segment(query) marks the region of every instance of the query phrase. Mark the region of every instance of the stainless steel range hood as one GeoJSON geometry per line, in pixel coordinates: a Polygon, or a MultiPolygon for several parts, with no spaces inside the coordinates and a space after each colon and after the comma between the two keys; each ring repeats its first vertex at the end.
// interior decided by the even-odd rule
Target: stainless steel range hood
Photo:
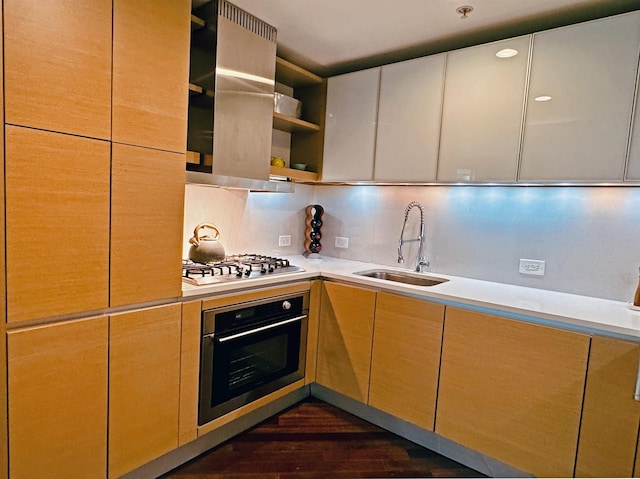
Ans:
{"type": "Polygon", "coordinates": [[[269,181],[276,55],[276,29],[224,0],[214,0],[204,3],[194,0],[195,25],[192,29],[190,88],[189,121],[187,149],[190,157],[197,159],[187,164],[187,182],[227,187],[243,188],[258,191],[294,191],[293,183],[285,181],[269,181]]]}

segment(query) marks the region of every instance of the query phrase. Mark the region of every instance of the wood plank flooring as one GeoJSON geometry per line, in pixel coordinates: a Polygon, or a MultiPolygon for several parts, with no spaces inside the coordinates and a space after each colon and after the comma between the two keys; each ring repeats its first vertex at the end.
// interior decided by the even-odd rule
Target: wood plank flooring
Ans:
{"type": "Polygon", "coordinates": [[[440,477],[485,477],[477,472],[316,399],[311,398],[292,407],[213,449],[175,470],[164,475],[161,479],[311,479],[340,478],[440,477]]]}

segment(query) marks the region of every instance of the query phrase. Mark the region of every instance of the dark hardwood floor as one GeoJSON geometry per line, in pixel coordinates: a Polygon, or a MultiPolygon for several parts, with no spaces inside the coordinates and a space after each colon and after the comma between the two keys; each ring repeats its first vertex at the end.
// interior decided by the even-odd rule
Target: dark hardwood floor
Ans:
{"type": "Polygon", "coordinates": [[[161,479],[247,479],[251,478],[270,479],[380,478],[401,477],[485,477],[477,472],[316,399],[307,399],[213,449],[175,470],[163,475],[161,479]]]}

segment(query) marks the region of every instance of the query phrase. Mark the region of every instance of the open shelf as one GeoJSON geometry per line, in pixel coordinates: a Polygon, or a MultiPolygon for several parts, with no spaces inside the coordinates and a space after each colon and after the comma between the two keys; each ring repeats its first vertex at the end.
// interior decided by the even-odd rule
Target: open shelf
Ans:
{"type": "Polygon", "coordinates": [[[278,130],[289,132],[301,133],[305,132],[312,133],[320,131],[320,126],[294,117],[274,112],[273,115],[273,127],[278,130]]]}
{"type": "Polygon", "coordinates": [[[319,179],[317,173],[309,171],[300,170],[289,168],[270,166],[270,174],[276,176],[286,177],[292,180],[300,182],[315,182],[319,179]]]}
{"type": "Polygon", "coordinates": [[[276,60],[276,81],[287,85],[293,87],[321,84],[323,80],[322,78],[312,73],[307,71],[288,61],[278,57],[276,60]]]}

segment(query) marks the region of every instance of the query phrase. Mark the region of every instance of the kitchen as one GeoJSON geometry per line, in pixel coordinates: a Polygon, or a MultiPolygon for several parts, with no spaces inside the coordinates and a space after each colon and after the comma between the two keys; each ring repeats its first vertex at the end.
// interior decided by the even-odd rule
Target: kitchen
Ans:
{"type": "MultiPolygon", "coordinates": [[[[71,328],[61,338],[53,364],[76,334],[87,334],[86,347],[100,352],[100,361],[85,366],[100,394],[90,394],[91,409],[60,396],[62,416],[70,435],[82,439],[64,445],[60,458],[75,448],[88,448],[87,458],[105,455],[108,442],[109,477],[119,477],[134,468],[136,461],[110,463],[117,454],[123,454],[126,423],[148,414],[146,406],[128,404],[126,385],[142,380],[144,373],[125,370],[133,362],[129,348],[137,335],[127,330],[133,324],[151,328],[158,320],[145,317],[145,310],[160,308],[167,314],[163,324],[172,335],[189,325],[178,317],[193,316],[194,302],[186,301],[179,307],[166,299],[180,296],[178,281],[165,271],[175,271],[175,266],[159,264],[153,250],[179,250],[185,259],[195,224],[212,221],[220,229],[220,241],[233,253],[252,251],[276,256],[300,255],[305,231],[305,208],[313,204],[323,205],[322,257],[397,267],[397,246],[405,208],[413,200],[425,205],[426,255],[433,275],[469,278],[623,302],[632,300],[640,258],[636,246],[639,197],[634,186],[545,186],[546,187],[478,186],[296,185],[294,194],[249,192],[248,191],[187,185],[182,206],[183,164],[179,171],[170,151],[179,154],[185,138],[145,131],[144,105],[171,100],[170,95],[160,95],[141,57],[172,55],[186,77],[188,56],[181,27],[171,32],[182,39],[182,49],[147,52],[145,46],[154,44],[134,34],[140,13],[122,2],[113,2],[113,48],[111,43],[111,1],[81,8],[52,52],[39,36],[45,30],[32,19],[43,17],[55,20],[60,13],[30,15],[16,6],[17,2],[4,1],[7,323],[9,342],[9,468],[39,466],[18,444],[33,444],[33,430],[41,430],[43,437],[57,437],[55,421],[39,421],[29,411],[38,410],[40,395],[51,393],[45,383],[34,385],[29,372],[30,346],[46,345],[57,322],[71,328]],[[71,93],[54,89],[66,85],[54,52],[72,40],[75,27],[100,53],[81,57],[88,75],[77,75],[81,84],[71,104],[51,99],[66,98],[71,93]],[[35,230],[56,246],[53,267],[45,267],[37,279],[18,265],[28,259],[41,263],[42,253],[20,239],[36,237],[35,230]],[[95,281],[60,280],[60,272],[75,272],[70,260],[80,254],[97,265],[95,281]],[[518,272],[518,261],[524,257],[546,261],[545,276],[524,275],[518,272]],[[66,185],[71,191],[91,191],[78,197],[76,194],[59,198],[49,192],[52,183],[66,185]],[[88,428],[105,429],[108,421],[110,436],[100,435],[93,443],[76,432],[88,428]],[[48,158],[69,157],[68,168],[52,168],[48,158]],[[97,423],[81,424],[63,418],[70,415],[95,418],[97,423]],[[48,173],[37,181],[24,170],[27,165],[48,173]],[[53,74],[52,93],[42,89],[40,79],[53,74]],[[62,104],[55,113],[38,111],[38,105],[62,104]],[[130,313],[141,317],[133,323],[127,315],[132,304],[146,307],[130,313]],[[166,289],[149,292],[151,282],[171,284],[166,289]],[[335,248],[335,237],[348,238],[348,248],[335,248]],[[91,207],[80,214],[67,209],[88,202],[91,207]],[[131,148],[163,152],[148,158],[131,148]],[[291,236],[291,246],[279,246],[279,236],[291,236]],[[128,118],[137,108],[144,116],[128,118]],[[24,352],[25,362],[11,362],[24,352]],[[51,141],[49,131],[55,131],[57,142],[51,141]],[[42,62],[41,69],[33,72],[33,65],[42,62]],[[40,152],[39,145],[52,146],[40,152]]],[[[184,372],[175,368],[184,350],[172,343],[162,350],[173,388],[184,372]]],[[[166,117],[168,131],[182,131],[186,124],[184,113],[166,117]]],[[[181,85],[171,84],[175,71],[152,77],[167,79],[166,91],[178,91],[181,85]]],[[[406,266],[411,266],[417,249],[405,248],[406,266]]],[[[321,268],[314,260],[302,260],[311,274],[321,268]]],[[[172,12],[154,11],[149,17],[156,20],[172,12]]],[[[522,307],[536,312],[535,298],[522,307]]],[[[106,471],[106,456],[95,459],[106,471]]],[[[49,381],[66,377],[64,368],[49,381]]],[[[86,349],[65,366],[85,357],[86,349]]],[[[161,70],[163,61],[148,62],[161,70]]]]}

